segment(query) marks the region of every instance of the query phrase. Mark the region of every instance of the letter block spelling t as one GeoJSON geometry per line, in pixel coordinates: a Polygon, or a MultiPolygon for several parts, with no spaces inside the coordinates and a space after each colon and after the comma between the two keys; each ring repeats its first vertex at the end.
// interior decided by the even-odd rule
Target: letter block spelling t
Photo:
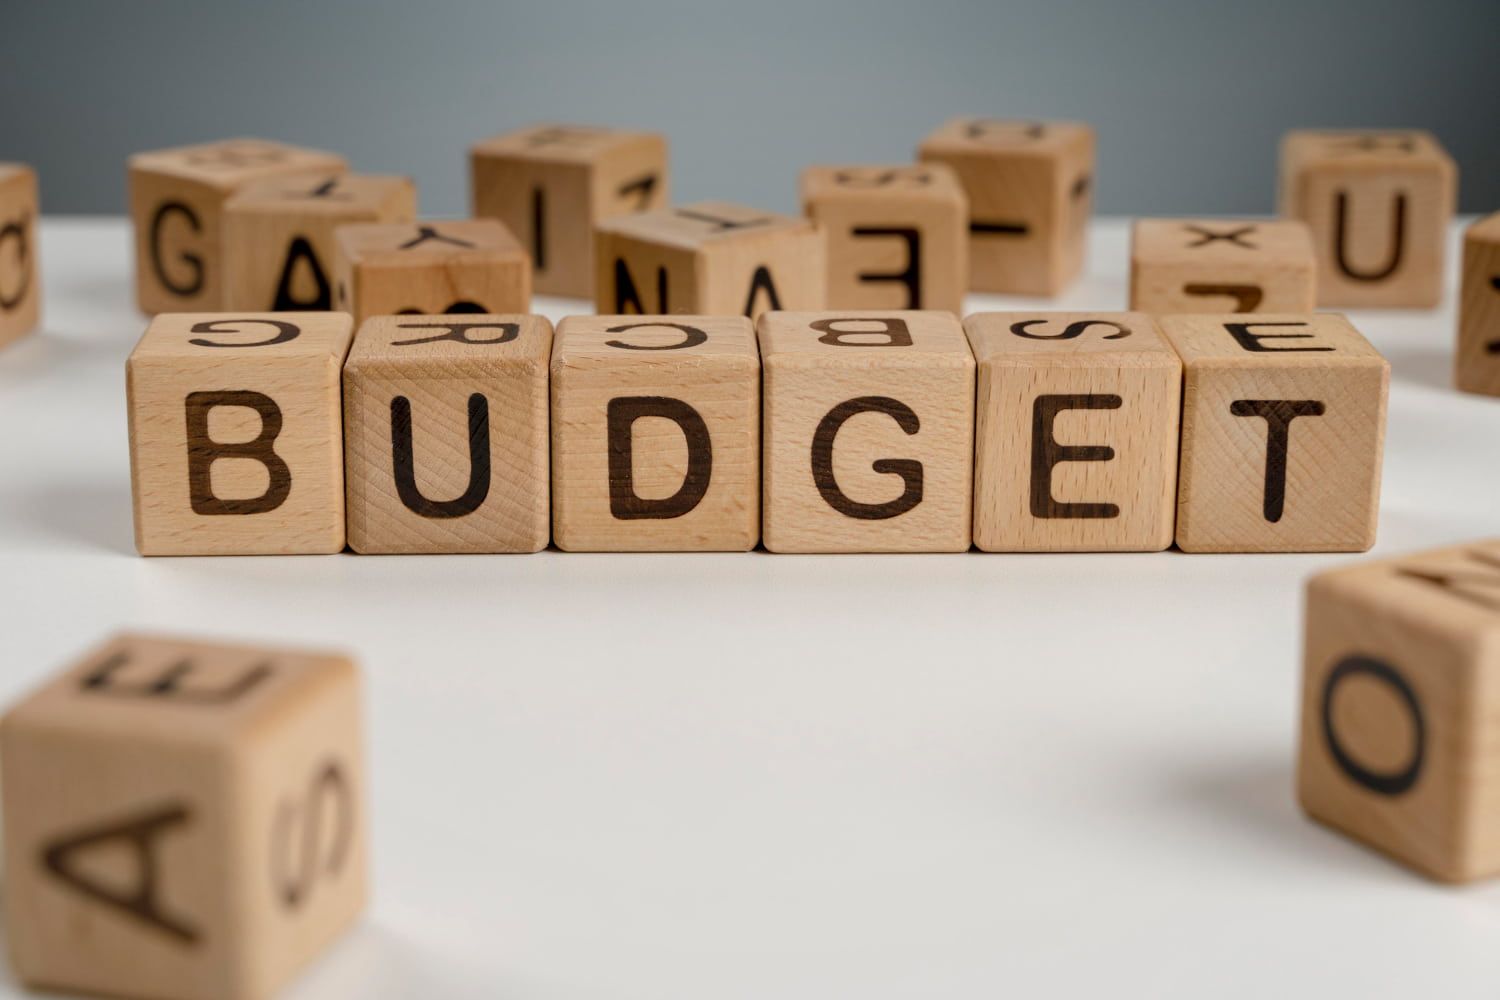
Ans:
{"type": "Polygon", "coordinates": [[[363,908],[366,892],[365,786],[358,673],[352,661],[336,656],[125,635],[107,642],[11,709],[0,724],[0,769],[3,773],[5,909],[13,969],[27,986],[155,1000],[265,1000],[334,941],[363,908]]]}
{"type": "Polygon", "coordinates": [[[343,550],[345,537],[340,373],[351,338],[352,322],[344,313],[164,314],[154,319],[127,362],[127,399],[137,548],[144,555],[199,555],[333,553],[343,550]]]}
{"type": "Polygon", "coordinates": [[[1275,221],[1142,219],[1135,223],[1132,234],[1130,308],[1151,313],[1199,313],[1225,310],[1238,313],[1311,312],[1315,305],[1315,261],[1307,225],[1297,221],[1275,221]]]}
{"type": "Polygon", "coordinates": [[[1336,314],[1271,314],[1259,318],[1230,315],[1159,317],[1158,323],[1183,360],[1185,377],[1176,542],[1186,552],[1281,552],[1364,551],[1375,542],[1390,365],[1343,316],[1336,314]]]}
{"type": "Polygon", "coordinates": [[[416,314],[523,314],[530,310],[531,266],[525,251],[502,223],[487,219],[389,225],[361,224],[339,226],[336,231],[335,308],[351,312],[357,324],[375,315],[416,314]]]}
{"type": "Polygon", "coordinates": [[[36,177],[31,168],[20,164],[0,163],[0,345],[4,345],[28,332],[36,326],[40,309],[40,290],[37,227],[40,213],[36,177]]]}
{"type": "Polygon", "coordinates": [[[1500,397],[1500,212],[1475,221],[1467,230],[1464,241],[1459,309],[1458,344],[1455,361],[1457,387],[1464,391],[1500,397]]]}
{"type": "Polygon", "coordinates": [[[763,540],[772,552],[952,552],[969,550],[971,536],[975,363],[960,323],[950,312],[850,311],[818,313],[768,313],[758,323],[764,376],[763,540]]]}

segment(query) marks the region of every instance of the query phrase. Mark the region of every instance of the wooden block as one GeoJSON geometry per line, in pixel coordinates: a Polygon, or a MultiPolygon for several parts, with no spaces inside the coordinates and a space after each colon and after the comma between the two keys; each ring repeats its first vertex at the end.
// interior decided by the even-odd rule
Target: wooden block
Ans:
{"type": "Polygon", "coordinates": [[[815,313],[768,312],[757,324],[764,376],[763,541],[772,552],[952,552],[969,550],[971,537],[975,364],[961,324],[950,312],[847,311],[815,313]]]}
{"type": "Polygon", "coordinates": [[[551,362],[554,529],[558,547],[568,551],[744,551],[756,546],[760,525],[760,364],[754,329],[747,318],[724,316],[614,316],[569,316],[560,324],[551,362]]]}
{"type": "Polygon", "coordinates": [[[1272,314],[1253,318],[1231,315],[1158,317],[1159,325],[1182,359],[1185,373],[1176,542],[1186,552],[1273,552],[1364,551],[1373,545],[1376,533],[1389,373],[1389,363],[1339,314],[1272,314]]]}
{"type": "Polygon", "coordinates": [[[344,370],[345,457],[349,545],[359,553],[432,553],[535,552],[548,545],[549,529],[547,368],[552,339],[552,325],[544,317],[521,315],[462,315],[449,318],[378,316],[361,324],[344,370]]]}
{"type": "Polygon", "coordinates": [[[1324,307],[1434,307],[1441,301],[1445,245],[1456,202],[1457,168],[1433,135],[1420,131],[1386,131],[1380,132],[1295,130],[1284,136],[1281,148],[1280,214],[1306,222],[1311,229],[1318,266],[1318,305],[1324,307]]]}
{"type": "Polygon", "coordinates": [[[973,314],[964,323],[979,368],[973,542],[984,551],[1159,551],[1171,545],[1174,532],[1182,363],[1149,316],[1139,313],[1013,313],[973,314]]]}
{"type": "Polygon", "coordinates": [[[937,309],[961,312],[968,281],[968,201],[953,171],[940,163],[898,166],[814,166],[801,174],[802,210],[828,233],[828,308],[937,309]]]}
{"type": "Polygon", "coordinates": [[[503,224],[489,219],[397,224],[360,224],[341,226],[336,230],[335,306],[353,315],[357,324],[375,315],[418,314],[524,314],[530,310],[531,266],[526,252],[503,224]]]}
{"type": "Polygon", "coordinates": [[[594,228],[602,220],[623,214],[663,209],[670,203],[667,141],[661,134],[572,125],[540,124],[495,137],[476,144],[470,154],[473,215],[498,219],[519,237],[531,256],[537,293],[587,299],[593,292],[594,228]]]}
{"type": "Polygon", "coordinates": [[[919,147],[919,160],[946,164],[955,170],[967,194],[970,214],[969,287],[977,291],[1054,296],[1072,282],[1082,270],[1095,169],[1095,140],[1092,128],[1082,123],[1017,121],[972,118],[952,120],[928,136],[919,147]]]}
{"type": "Polygon", "coordinates": [[[773,214],[723,202],[702,202],[661,211],[616,217],[599,224],[596,233],[596,306],[599,313],[652,315],[673,314],[758,316],[766,310],[821,309],[826,299],[826,241],[824,232],[807,219],[773,214]]]}
{"type": "Polygon", "coordinates": [[[409,178],[342,174],[299,178],[278,178],[249,184],[229,199],[224,208],[224,261],[227,285],[225,308],[233,310],[310,311],[334,309],[335,229],[342,225],[365,222],[410,223],[416,218],[416,190],[409,178]]]}
{"type": "Polygon", "coordinates": [[[174,311],[209,311],[225,308],[222,251],[223,205],[234,192],[253,181],[313,174],[327,176],[345,171],[346,161],[338,155],[254,139],[232,139],[219,142],[136,154],[129,159],[129,199],[134,231],[137,304],[147,314],[174,311]]]}
{"type": "Polygon", "coordinates": [[[340,372],[352,335],[352,320],[344,313],[164,314],[154,319],[127,361],[127,396],[137,549],[144,555],[196,555],[334,553],[344,549],[344,499],[340,372]]]}
{"type": "Polygon", "coordinates": [[[1500,212],[1474,222],[1466,232],[1464,241],[1456,361],[1456,385],[1464,391],[1500,397],[1500,212]]]}
{"type": "Polygon", "coordinates": [[[41,291],[39,273],[38,225],[40,212],[36,175],[30,167],[13,163],[0,163],[0,347],[35,329],[39,319],[41,291]]]}
{"type": "Polygon", "coordinates": [[[1238,313],[1312,312],[1315,304],[1315,261],[1308,226],[1298,221],[1197,220],[1142,219],[1135,222],[1132,233],[1130,309],[1155,313],[1199,313],[1222,311],[1238,313]]]}
{"type": "Polygon", "coordinates": [[[366,892],[365,788],[358,671],[351,661],[338,656],[123,634],[97,648],[9,711],[0,724],[0,771],[3,777],[6,924],[13,970],[26,986],[160,1000],[258,1000],[269,997],[336,939],[363,908],[366,892]]]}
{"type": "Polygon", "coordinates": [[[1490,540],[1325,572],[1313,578],[1307,587],[1302,709],[1297,785],[1300,804],[1311,817],[1355,838],[1436,879],[1456,883],[1500,874],[1500,747],[1493,721],[1500,709],[1500,542],[1490,540]]]}

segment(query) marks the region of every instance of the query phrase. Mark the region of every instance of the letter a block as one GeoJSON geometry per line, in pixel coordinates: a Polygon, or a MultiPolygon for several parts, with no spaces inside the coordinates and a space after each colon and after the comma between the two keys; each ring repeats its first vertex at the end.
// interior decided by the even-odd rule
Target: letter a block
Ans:
{"type": "Polygon", "coordinates": [[[542,316],[468,315],[451,317],[374,317],[361,325],[343,373],[349,545],[359,553],[460,553],[535,552],[547,546],[549,531],[547,367],[552,338],[552,324],[542,316]]]}
{"type": "Polygon", "coordinates": [[[270,996],[330,945],[363,908],[366,891],[365,782],[357,669],[342,657],[124,635],[106,643],[9,711],[0,725],[0,770],[3,782],[6,923],[14,971],[26,986],[157,1000],[261,1000],[270,996]]]}
{"type": "Polygon", "coordinates": [[[200,555],[334,553],[345,547],[340,371],[351,340],[352,321],[343,313],[207,314],[164,314],[154,319],[126,364],[136,542],[141,555],[200,555]]]}
{"type": "Polygon", "coordinates": [[[1458,388],[1464,391],[1500,397],[1500,212],[1478,220],[1468,228],[1464,241],[1456,364],[1456,380],[1458,388]]]}
{"type": "Polygon", "coordinates": [[[399,225],[365,224],[341,226],[336,230],[337,255],[334,306],[352,314],[357,324],[372,316],[403,314],[522,314],[530,310],[531,268],[528,256],[504,225],[493,220],[463,220],[399,225]]]}
{"type": "Polygon", "coordinates": [[[763,540],[772,552],[956,552],[969,550],[971,536],[975,363],[962,327],[952,313],[850,311],[846,312],[766,314],[758,324],[764,375],[763,540]]]}
{"type": "Polygon", "coordinates": [[[754,328],[744,317],[674,316],[572,316],[560,323],[551,363],[554,528],[558,547],[568,551],[745,551],[755,546],[760,530],[760,366],[754,328]]]}
{"type": "Polygon", "coordinates": [[[1274,314],[1251,318],[1231,315],[1159,317],[1159,325],[1182,359],[1185,374],[1176,542],[1186,552],[1297,552],[1366,550],[1375,542],[1389,375],[1389,363],[1339,314],[1274,314]]]}
{"type": "Polygon", "coordinates": [[[1307,225],[1294,221],[1181,220],[1149,219],[1136,221],[1132,236],[1130,308],[1151,313],[1202,313],[1224,311],[1240,313],[1311,312],[1315,305],[1315,261],[1307,225]]]}
{"type": "Polygon", "coordinates": [[[40,213],[36,176],[30,168],[21,164],[0,163],[0,347],[33,329],[38,321],[40,309],[40,291],[37,228],[40,213]]]}

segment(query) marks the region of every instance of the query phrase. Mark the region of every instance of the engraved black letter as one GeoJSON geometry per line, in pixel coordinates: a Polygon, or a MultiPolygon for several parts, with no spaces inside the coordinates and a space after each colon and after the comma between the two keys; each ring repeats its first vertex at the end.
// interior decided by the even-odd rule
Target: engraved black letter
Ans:
{"type": "Polygon", "coordinates": [[[921,240],[919,231],[912,227],[855,227],[852,232],[855,237],[897,237],[905,242],[907,266],[900,272],[863,272],[858,275],[858,280],[863,283],[899,282],[907,287],[907,302],[902,308],[922,309],[921,258],[921,240]]]}
{"type": "Polygon", "coordinates": [[[465,516],[477,510],[487,498],[491,483],[490,440],[487,398],[481,393],[470,394],[467,405],[469,458],[471,467],[469,482],[464,493],[453,500],[435,501],[426,499],[415,482],[411,404],[406,396],[395,396],[390,403],[393,470],[398,497],[406,507],[421,516],[436,519],[447,519],[465,516]]]}
{"type": "Polygon", "coordinates": [[[1342,771],[1356,783],[1371,791],[1384,796],[1398,796],[1411,789],[1420,777],[1425,755],[1425,727],[1422,710],[1414,691],[1402,675],[1387,663],[1367,656],[1353,655],[1342,659],[1330,672],[1323,685],[1321,710],[1322,732],[1328,750],[1342,771]],[[1411,717],[1413,729],[1413,748],[1410,762],[1401,770],[1393,772],[1376,772],[1363,767],[1350,756],[1339,741],[1333,722],[1333,699],[1339,684],[1348,678],[1363,674],[1388,686],[1398,695],[1411,717]]]}
{"type": "Polygon", "coordinates": [[[183,282],[174,281],[167,273],[161,255],[162,230],[169,215],[182,215],[194,233],[201,233],[201,223],[195,212],[187,205],[175,201],[162,203],[156,210],[151,219],[149,246],[152,268],[158,281],[170,292],[184,297],[196,294],[202,290],[204,282],[204,268],[202,258],[197,254],[185,252],[181,253],[181,260],[188,265],[191,275],[183,282]]]}
{"type": "Polygon", "coordinates": [[[834,346],[847,346],[910,347],[913,343],[909,328],[904,320],[898,317],[878,318],[830,318],[813,321],[809,327],[824,334],[818,342],[834,346]],[[841,324],[879,324],[884,328],[877,330],[839,330],[836,325],[841,324]],[[855,340],[844,339],[853,337],[864,338],[873,336],[887,338],[883,341],[855,340]]]}
{"type": "Polygon", "coordinates": [[[327,310],[332,306],[331,287],[311,245],[305,237],[297,236],[291,242],[277,286],[272,311],[327,310]],[[298,260],[305,261],[316,289],[312,297],[305,299],[296,298],[292,289],[298,260]]]}
{"type": "Polygon", "coordinates": [[[185,400],[190,494],[192,511],[201,515],[234,515],[263,513],[277,509],[289,497],[292,482],[289,465],[274,452],[274,443],[282,428],[282,414],[274,400],[263,394],[251,391],[190,392],[185,400]],[[213,492],[211,470],[215,459],[232,457],[253,459],[265,465],[269,474],[269,482],[265,492],[258,498],[221,500],[213,492]],[[253,409],[259,414],[262,424],[261,432],[254,440],[241,443],[220,444],[209,437],[209,415],[217,406],[235,406],[253,409]]]}
{"type": "Polygon", "coordinates": [[[1279,327],[1304,328],[1309,324],[1299,321],[1282,322],[1225,323],[1225,328],[1244,351],[1261,353],[1282,352],[1330,352],[1336,350],[1331,347],[1292,347],[1282,348],[1265,346],[1262,341],[1284,339],[1312,339],[1314,334],[1257,334],[1253,332],[1252,327],[1279,327]]]}
{"type": "Polygon", "coordinates": [[[869,396],[848,400],[831,409],[818,425],[813,439],[811,453],[812,474],[819,493],[832,508],[848,517],[864,520],[884,520],[906,513],[919,504],[923,497],[923,465],[917,460],[877,459],[871,466],[876,473],[899,475],[904,485],[903,494],[887,503],[871,504],[854,501],[845,495],[836,482],[833,466],[833,449],[836,436],[844,423],[854,415],[866,412],[881,413],[891,417],[906,435],[915,435],[921,429],[918,417],[906,404],[888,397],[869,396]]]}
{"type": "Polygon", "coordinates": [[[1231,404],[1231,414],[1238,417],[1259,417],[1265,419],[1267,426],[1267,441],[1263,514],[1266,522],[1275,523],[1281,519],[1284,509],[1290,422],[1299,417],[1324,415],[1325,407],[1322,402],[1309,400],[1237,400],[1231,404]]]}
{"type": "Polygon", "coordinates": [[[709,431],[700,414],[692,407],[681,400],[664,397],[621,397],[610,400],[607,407],[608,468],[611,513],[617,520],[668,519],[682,516],[693,510],[708,492],[712,469],[712,451],[709,431]],[[674,421],[682,431],[687,444],[688,462],[683,484],[672,496],[660,499],[641,498],[635,493],[633,475],[633,424],[642,417],[659,417],[674,421]]]}
{"type": "Polygon", "coordinates": [[[1058,413],[1069,409],[1102,410],[1119,409],[1122,405],[1121,396],[1109,394],[1081,394],[1077,395],[1040,395],[1034,400],[1031,442],[1030,510],[1033,517],[1042,518],[1081,519],[1086,518],[1111,519],[1119,516],[1119,507],[1111,503],[1077,503],[1057,501],[1052,495],[1052,471],[1055,466],[1064,462],[1102,462],[1114,460],[1115,452],[1111,446],[1071,446],[1058,444],[1053,435],[1053,425],[1058,413]]]}

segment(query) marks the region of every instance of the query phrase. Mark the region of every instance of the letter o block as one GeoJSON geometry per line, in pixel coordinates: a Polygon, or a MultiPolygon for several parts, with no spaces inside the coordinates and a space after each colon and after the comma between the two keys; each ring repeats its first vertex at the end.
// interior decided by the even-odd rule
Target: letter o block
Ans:
{"type": "Polygon", "coordinates": [[[164,314],[154,319],[127,361],[127,391],[136,545],[142,555],[206,555],[336,553],[344,548],[344,496],[340,372],[351,340],[352,320],[344,313],[164,314]]]}
{"type": "Polygon", "coordinates": [[[1315,262],[1308,226],[1298,221],[1253,222],[1238,220],[1194,220],[1144,219],[1136,222],[1132,231],[1130,308],[1150,313],[1199,313],[1229,311],[1239,313],[1310,312],[1315,306],[1315,262]]]}
{"type": "Polygon", "coordinates": [[[366,890],[365,782],[357,669],[344,657],[123,635],[101,646],[10,710],[0,723],[0,776],[3,780],[6,923],[14,971],[29,987],[167,1000],[267,999],[328,946],[363,909],[366,890]]]}
{"type": "Polygon", "coordinates": [[[31,168],[18,164],[0,163],[0,347],[30,331],[37,325],[40,309],[39,254],[37,228],[40,212],[36,177],[31,168]]]}
{"type": "Polygon", "coordinates": [[[1476,221],[1467,230],[1464,241],[1459,311],[1458,344],[1456,355],[1456,386],[1463,391],[1500,397],[1500,212],[1476,221]]]}

